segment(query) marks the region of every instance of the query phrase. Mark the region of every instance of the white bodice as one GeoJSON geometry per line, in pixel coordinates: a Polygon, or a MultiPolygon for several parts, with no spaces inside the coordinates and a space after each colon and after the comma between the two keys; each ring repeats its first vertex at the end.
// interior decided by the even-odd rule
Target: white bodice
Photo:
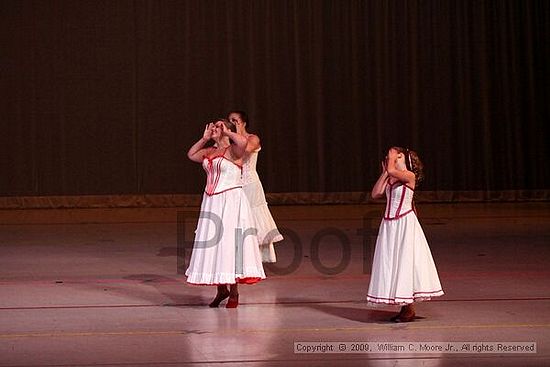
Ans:
{"type": "Polygon", "coordinates": [[[413,198],[414,192],[415,191],[408,186],[400,182],[397,182],[391,185],[389,183],[386,187],[386,208],[384,218],[385,220],[397,219],[414,211],[413,198]]]}
{"type": "Polygon", "coordinates": [[[210,158],[205,157],[202,164],[207,175],[205,193],[209,195],[215,195],[235,188],[242,187],[242,168],[222,155],[210,158]]]}
{"type": "Polygon", "coordinates": [[[246,185],[255,182],[259,181],[259,177],[256,168],[257,161],[258,157],[258,153],[261,148],[259,148],[248,155],[246,159],[243,164],[242,177],[243,185],[246,185]]]}

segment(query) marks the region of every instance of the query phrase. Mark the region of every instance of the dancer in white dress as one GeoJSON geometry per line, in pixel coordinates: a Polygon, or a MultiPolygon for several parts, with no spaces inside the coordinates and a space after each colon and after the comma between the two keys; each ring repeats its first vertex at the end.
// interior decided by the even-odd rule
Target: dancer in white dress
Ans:
{"type": "Polygon", "coordinates": [[[406,322],[414,320],[415,316],[414,302],[423,300],[427,300],[444,294],[428,244],[415,212],[413,201],[414,190],[417,184],[423,177],[422,169],[423,165],[415,152],[395,146],[389,150],[386,162],[382,162],[382,173],[374,186],[371,194],[373,198],[382,198],[385,194],[387,201],[385,214],[379,229],[367,298],[368,302],[398,305],[402,305],[401,311],[390,320],[398,322],[406,322]]]}
{"type": "Polygon", "coordinates": [[[256,224],[257,234],[260,244],[260,248],[262,256],[262,261],[266,263],[272,263],[276,262],[276,255],[273,244],[284,239],[277,227],[269,210],[263,187],[256,169],[258,154],[261,149],[259,137],[248,132],[249,122],[247,114],[243,111],[233,111],[228,114],[229,121],[235,125],[239,134],[247,138],[247,142],[246,153],[244,157],[243,170],[243,188],[251,206],[256,224]]]}
{"type": "Polygon", "coordinates": [[[255,225],[251,209],[242,188],[242,158],[245,152],[247,142],[244,137],[228,129],[229,122],[221,120],[207,125],[202,138],[189,149],[188,154],[189,159],[202,164],[207,174],[206,186],[201,206],[201,212],[197,226],[194,245],[189,266],[186,273],[188,283],[203,285],[217,285],[217,294],[209,307],[217,307],[224,299],[229,298],[226,308],[234,308],[238,306],[238,283],[251,284],[265,278],[257,237],[250,234],[255,225]],[[203,148],[211,138],[215,143],[214,147],[203,148]],[[229,291],[226,285],[230,285],[229,291]]]}

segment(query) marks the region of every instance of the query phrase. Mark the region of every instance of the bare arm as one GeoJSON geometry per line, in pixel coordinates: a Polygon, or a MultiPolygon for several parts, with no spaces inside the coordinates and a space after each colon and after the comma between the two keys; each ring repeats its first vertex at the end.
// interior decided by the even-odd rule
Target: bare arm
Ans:
{"type": "Polygon", "coordinates": [[[249,154],[257,150],[260,146],[260,140],[258,136],[252,134],[247,137],[247,140],[246,153],[249,154]]]}
{"type": "Polygon", "coordinates": [[[208,149],[203,147],[210,139],[212,132],[211,130],[213,125],[212,123],[206,125],[203,135],[189,150],[187,154],[188,158],[192,161],[201,163],[205,154],[208,149]]]}
{"type": "Polygon", "coordinates": [[[371,197],[374,199],[378,199],[383,197],[384,196],[386,187],[388,182],[389,176],[387,172],[385,163],[386,162],[382,161],[382,171],[371,192],[371,197]]]}
{"type": "Polygon", "coordinates": [[[406,170],[401,170],[397,169],[396,164],[398,154],[395,150],[391,150],[388,154],[388,158],[387,169],[388,175],[396,180],[406,184],[410,186],[414,189],[415,181],[415,175],[413,172],[406,170]]]}
{"type": "Polygon", "coordinates": [[[222,128],[222,133],[230,138],[234,142],[231,146],[231,154],[234,159],[239,159],[243,157],[246,151],[247,143],[247,138],[241,135],[230,130],[223,123],[220,125],[222,128]]]}

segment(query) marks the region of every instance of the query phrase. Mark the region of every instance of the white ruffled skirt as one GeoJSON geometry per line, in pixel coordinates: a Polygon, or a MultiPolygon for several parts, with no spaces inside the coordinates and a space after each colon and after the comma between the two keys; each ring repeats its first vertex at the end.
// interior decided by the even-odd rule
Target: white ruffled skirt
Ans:
{"type": "Polygon", "coordinates": [[[255,225],[251,210],[242,188],[237,188],[211,196],[204,194],[201,206],[201,210],[195,234],[195,240],[189,266],[186,273],[188,283],[204,285],[211,285],[245,283],[254,283],[266,277],[264,272],[258,240],[256,236],[249,234],[255,225]]]}

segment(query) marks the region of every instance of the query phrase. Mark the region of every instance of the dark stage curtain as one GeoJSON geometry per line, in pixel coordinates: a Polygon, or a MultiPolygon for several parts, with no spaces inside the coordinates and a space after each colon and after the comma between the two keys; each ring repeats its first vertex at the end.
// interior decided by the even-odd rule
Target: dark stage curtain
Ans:
{"type": "Polygon", "coordinates": [[[259,169],[267,193],[332,193],[369,191],[380,171],[380,160],[389,146],[398,145],[416,149],[425,164],[426,179],[422,188],[432,192],[531,192],[548,193],[550,179],[547,125],[550,121],[550,1],[495,0],[419,1],[275,0],[95,1],[69,0],[47,1],[5,0],[0,3],[0,58],[1,74],[0,195],[4,197],[86,195],[196,194],[202,192],[205,177],[200,166],[187,160],[185,151],[201,136],[205,123],[234,109],[245,109],[251,117],[251,129],[262,137],[259,169]]]}

